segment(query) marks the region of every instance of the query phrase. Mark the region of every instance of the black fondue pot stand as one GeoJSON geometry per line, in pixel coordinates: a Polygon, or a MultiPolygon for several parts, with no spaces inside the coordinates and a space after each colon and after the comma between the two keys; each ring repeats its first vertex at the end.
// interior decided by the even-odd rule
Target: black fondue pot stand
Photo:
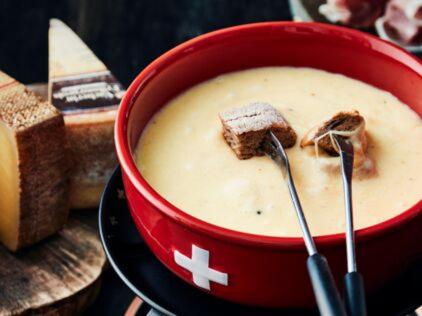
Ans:
{"type": "MultiPolygon", "coordinates": [[[[304,310],[268,309],[246,306],[233,303],[213,297],[197,289],[181,280],[159,262],[148,248],[137,231],[127,207],[123,187],[120,168],[118,167],[110,179],[102,198],[99,213],[99,226],[102,243],[108,258],[114,270],[124,282],[143,302],[136,315],[202,315],[240,315],[244,316],[255,315],[285,315],[294,316],[319,315],[317,310],[304,310]]],[[[414,264],[398,278],[368,298],[369,315],[412,315],[414,310],[422,304],[422,259],[414,264]]]]}

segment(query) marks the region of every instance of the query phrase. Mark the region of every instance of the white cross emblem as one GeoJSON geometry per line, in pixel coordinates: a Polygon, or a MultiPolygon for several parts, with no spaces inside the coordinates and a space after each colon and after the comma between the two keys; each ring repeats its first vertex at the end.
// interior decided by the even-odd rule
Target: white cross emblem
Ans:
{"type": "Polygon", "coordinates": [[[210,281],[227,286],[228,284],[228,274],[209,268],[209,251],[198,247],[192,244],[192,259],[182,254],[176,250],[174,252],[174,259],[177,264],[182,267],[186,269],[192,273],[193,281],[196,285],[205,289],[210,290],[210,281]]]}

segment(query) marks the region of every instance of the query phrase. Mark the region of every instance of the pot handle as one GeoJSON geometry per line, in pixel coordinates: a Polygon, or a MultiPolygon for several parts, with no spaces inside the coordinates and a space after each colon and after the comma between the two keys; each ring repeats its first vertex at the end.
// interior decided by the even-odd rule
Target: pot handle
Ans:
{"type": "Polygon", "coordinates": [[[347,316],[342,300],[340,296],[326,258],[317,253],[307,258],[307,266],[309,274],[319,310],[322,316],[347,316]]]}

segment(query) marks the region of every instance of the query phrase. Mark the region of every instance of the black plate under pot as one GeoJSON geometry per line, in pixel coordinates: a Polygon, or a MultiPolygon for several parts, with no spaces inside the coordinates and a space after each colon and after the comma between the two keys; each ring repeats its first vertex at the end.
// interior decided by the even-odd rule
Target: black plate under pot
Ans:
{"type": "MultiPolygon", "coordinates": [[[[290,315],[318,315],[317,310],[307,310],[265,309],[241,305],[219,299],[197,289],[181,280],[158,261],[141,238],[132,220],[126,203],[121,176],[121,171],[119,166],[110,179],[103,194],[99,212],[99,226],[101,238],[106,254],[112,267],[127,286],[148,305],[141,308],[142,314],[157,315],[240,315],[244,316],[255,315],[290,315]]],[[[422,305],[422,262],[420,261],[411,267],[397,279],[387,285],[368,299],[369,315],[410,315],[418,306],[422,305]]]]}

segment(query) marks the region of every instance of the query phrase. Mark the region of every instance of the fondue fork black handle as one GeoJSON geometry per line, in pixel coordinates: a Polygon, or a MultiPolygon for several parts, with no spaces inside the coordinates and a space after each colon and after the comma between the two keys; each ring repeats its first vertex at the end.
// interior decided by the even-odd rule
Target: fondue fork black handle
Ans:
{"type": "Polygon", "coordinates": [[[352,192],[352,180],[354,157],[354,148],[350,141],[338,136],[333,135],[336,144],[339,150],[341,161],[341,165],[344,195],[344,200],[346,216],[346,239],[347,261],[347,273],[344,278],[345,286],[345,296],[346,308],[349,316],[367,316],[365,293],[363,279],[361,275],[357,270],[355,250],[355,243],[353,223],[352,192]]]}
{"type": "Polygon", "coordinates": [[[345,296],[346,308],[349,316],[367,316],[366,307],[365,290],[362,276],[359,272],[355,271],[353,272],[348,272],[345,276],[344,280],[345,284],[345,296]]]}
{"type": "Polygon", "coordinates": [[[319,310],[322,316],[346,316],[345,309],[337,288],[327,261],[324,256],[318,253],[304,214],[301,205],[294,183],[291,172],[288,158],[280,142],[274,134],[270,132],[272,143],[268,144],[271,148],[267,154],[278,164],[282,171],[284,179],[286,178],[290,195],[297,215],[302,232],[305,245],[309,255],[307,261],[307,265],[309,274],[319,310]]]}
{"type": "Polygon", "coordinates": [[[307,266],[313,289],[319,310],[320,314],[324,316],[327,315],[333,316],[346,315],[345,309],[337,288],[326,258],[322,254],[316,253],[309,256],[307,260],[307,266]]]}

